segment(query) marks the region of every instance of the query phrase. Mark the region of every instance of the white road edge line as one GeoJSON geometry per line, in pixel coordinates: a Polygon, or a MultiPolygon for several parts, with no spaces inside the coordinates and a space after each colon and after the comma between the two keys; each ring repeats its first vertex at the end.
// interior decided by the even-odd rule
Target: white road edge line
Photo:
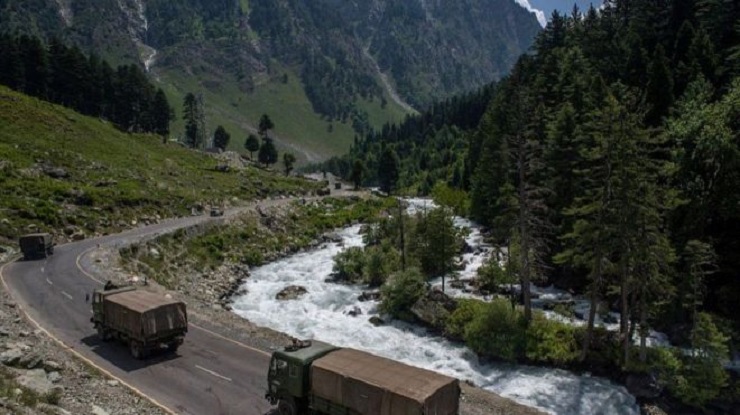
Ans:
{"type": "MultiPolygon", "coordinates": [[[[54,336],[29,315],[19,302],[18,307],[27,320],[55,342],[64,350],[74,355],[87,364],[95,368],[105,375],[112,379],[116,379],[123,385],[127,387],[136,394],[147,400],[167,414],[172,415],[178,415],[173,410],[160,403],[155,399],[112,373],[75,350],[59,339],[54,336]]],[[[0,281],[6,291],[10,296],[11,292],[5,280],[4,269],[10,262],[0,265],[0,281]]]]}
{"type": "MultiPolygon", "coordinates": [[[[251,347],[241,342],[224,336],[200,326],[190,322],[189,321],[188,325],[223,340],[228,341],[238,346],[269,357],[272,354],[259,349],[251,347]]],[[[78,269],[86,276],[92,280],[102,284],[103,282],[84,269],[81,264],[81,258],[98,247],[91,247],[84,251],[78,255],[75,262],[78,269]]]]}
{"type": "Polygon", "coordinates": [[[232,379],[219,374],[217,372],[210,370],[198,365],[194,366],[199,369],[216,377],[220,378],[229,382],[232,382],[232,379]]]}
{"type": "Polygon", "coordinates": [[[73,297],[69,294],[64,291],[61,291],[61,294],[68,298],[68,299],[73,300],[73,297]]]}

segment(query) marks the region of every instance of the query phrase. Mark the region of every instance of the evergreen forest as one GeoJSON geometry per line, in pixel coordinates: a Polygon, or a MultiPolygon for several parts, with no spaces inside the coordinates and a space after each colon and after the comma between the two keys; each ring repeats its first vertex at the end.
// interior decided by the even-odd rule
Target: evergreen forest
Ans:
{"type": "MultiPolygon", "coordinates": [[[[546,29],[538,35],[530,52],[520,57],[509,76],[482,89],[433,105],[422,113],[356,138],[349,154],[329,160],[317,168],[340,174],[359,185],[377,186],[384,192],[401,195],[429,195],[489,228],[489,238],[509,255],[507,264],[490,263],[478,278],[501,283],[513,277],[522,287],[516,300],[522,307],[521,321],[528,333],[545,328],[533,312],[530,284],[557,286],[588,297],[590,304],[584,329],[574,332],[552,331],[553,337],[575,342],[567,360],[582,368],[609,365],[623,371],[662,373],[667,388],[680,402],[700,408],[719,396],[731,399],[733,387],[722,367],[739,341],[740,322],[734,307],[740,295],[738,244],[740,237],[740,89],[740,3],[723,0],[607,0],[602,9],[574,10],[568,16],[554,12],[546,29]],[[619,312],[619,333],[611,339],[595,327],[596,316],[609,311],[619,312]],[[665,331],[672,342],[690,353],[647,348],[649,330],[665,331]]],[[[528,346],[506,345],[514,350],[495,350],[495,339],[484,337],[497,330],[482,319],[480,328],[474,324],[456,330],[474,350],[485,356],[532,360],[528,346]]],[[[510,321],[506,307],[467,305],[467,313],[497,315],[497,321],[510,321]]]]}
{"type": "Polygon", "coordinates": [[[108,62],[93,54],[86,56],[77,46],[68,46],[53,37],[47,45],[37,38],[25,35],[15,36],[5,34],[0,36],[0,83],[20,92],[73,109],[85,115],[94,116],[110,121],[122,131],[142,133],[155,133],[167,137],[173,113],[163,90],[154,86],[138,65],[121,65],[114,69],[108,62]]]}

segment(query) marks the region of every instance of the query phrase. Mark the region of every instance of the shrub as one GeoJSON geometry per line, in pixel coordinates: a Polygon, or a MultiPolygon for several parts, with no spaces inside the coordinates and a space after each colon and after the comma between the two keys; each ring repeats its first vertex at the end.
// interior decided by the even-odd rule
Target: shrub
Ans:
{"type": "Polygon", "coordinates": [[[363,275],[363,270],[366,260],[362,247],[351,247],[336,255],[334,259],[333,272],[337,280],[354,282],[362,279],[363,275]]]}
{"type": "Polygon", "coordinates": [[[397,318],[408,320],[410,317],[409,309],[425,294],[426,288],[425,279],[418,268],[409,268],[404,271],[399,271],[391,276],[381,289],[382,295],[382,300],[380,306],[380,310],[397,318]]]}
{"type": "Polygon", "coordinates": [[[533,361],[561,364],[567,363],[576,359],[578,355],[578,347],[575,337],[575,330],[572,326],[552,320],[548,320],[542,313],[535,313],[526,333],[526,354],[527,358],[533,361]]]}
{"type": "Polygon", "coordinates": [[[511,284],[516,282],[516,279],[502,266],[497,261],[492,259],[487,262],[477,270],[477,275],[482,288],[492,291],[496,291],[501,284],[511,284]]]}
{"type": "Polygon", "coordinates": [[[365,261],[363,267],[363,271],[364,281],[369,285],[373,287],[381,286],[386,280],[389,275],[400,269],[400,258],[398,252],[391,246],[387,243],[384,243],[380,246],[368,247],[365,251],[365,261]]]}
{"type": "Polygon", "coordinates": [[[448,319],[446,325],[446,332],[449,336],[463,341],[466,327],[475,317],[477,315],[481,314],[486,306],[486,304],[480,300],[470,299],[459,299],[458,306],[448,319]]]}
{"type": "Polygon", "coordinates": [[[692,331],[692,350],[690,355],[681,355],[677,356],[681,364],[675,374],[667,379],[669,390],[685,404],[701,408],[709,401],[718,397],[723,389],[728,385],[729,377],[722,364],[728,357],[727,339],[715,326],[710,315],[705,313],[699,313],[692,331]]]}
{"type": "Polygon", "coordinates": [[[478,313],[465,328],[464,339],[468,346],[479,355],[512,361],[517,359],[521,353],[525,339],[525,328],[522,313],[513,308],[507,300],[496,299],[490,303],[486,304],[482,313],[478,313]]]}

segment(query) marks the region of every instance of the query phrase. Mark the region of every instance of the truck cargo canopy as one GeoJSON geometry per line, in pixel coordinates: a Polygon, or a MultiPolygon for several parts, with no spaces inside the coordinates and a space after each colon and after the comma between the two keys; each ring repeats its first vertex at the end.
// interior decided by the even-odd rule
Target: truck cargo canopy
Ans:
{"type": "Polygon", "coordinates": [[[312,389],[315,395],[341,404],[362,414],[383,415],[448,415],[457,414],[459,403],[459,385],[458,380],[447,376],[353,349],[340,349],[314,361],[311,370],[312,389]]]}
{"type": "Polygon", "coordinates": [[[165,297],[161,295],[141,290],[132,290],[128,291],[118,292],[106,296],[106,300],[120,305],[130,310],[142,313],[156,309],[162,306],[181,303],[180,301],[165,297]]]}

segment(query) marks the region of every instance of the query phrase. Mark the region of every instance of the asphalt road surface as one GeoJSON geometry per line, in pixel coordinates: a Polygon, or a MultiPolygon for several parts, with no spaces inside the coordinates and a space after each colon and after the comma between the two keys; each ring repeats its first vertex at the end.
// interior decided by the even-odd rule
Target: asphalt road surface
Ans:
{"type": "MultiPolygon", "coordinates": [[[[190,324],[184,343],[175,354],[159,354],[141,362],[131,357],[127,347],[117,342],[101,343],[90,321],[91,307],[85,296],[103,285],[85,270],[84,253],[100,244],[118,246],[204,221],[223,219],[200,216],[176,219],[110,236],[57,246],[53,255],[44,260],[12,262],[0,270],[2,279],[13,297],[33,321],[49,334],[91,363],[148,397],[168,412],[180,414],[264,415],[271,412],[271,407],[264,397],[269,356],[265,353],[190,324]]],[[[266,204],[278,204],[286,201],[273,201],[266,204]]],[[[227,212],[227,217],[237,212],[227,212]]]]}

